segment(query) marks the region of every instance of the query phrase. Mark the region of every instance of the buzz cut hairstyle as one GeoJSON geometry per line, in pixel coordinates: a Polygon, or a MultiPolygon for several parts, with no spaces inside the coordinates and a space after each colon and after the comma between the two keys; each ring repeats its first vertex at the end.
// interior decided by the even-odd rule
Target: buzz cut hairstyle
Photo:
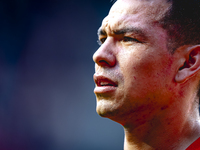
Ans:
{"type": "MultiPolygon", "coordinates": [[[[160,25],[167,31],[168,37],[167,47],[169,51],[173,54],[175,52],[178,47],[185,45],[196,45],[200,44],[200,0],[166,0],[167,3],[171,3],[171,6],[167,12],[166,12],[161,20],[159,20],[160,25]]],[[[200,103],[200,81],[199,84],[197,95],[199,97],[199,101],[196,103],[200,103]]],[[[111,0],[112,3],[114,3],[118,0],[111,0]]]]}
{"type": "MultiPolygon", "coordinates": [[[[167,46],[169,50],[172,54],[175,52],[178,47],[185,45],[199,45],[200,43],[200,0],[167,0],[168,3],[172,3],[170,8],[159,22],[164,29],[166,29],[168,36],[168,41],[167,46]]],[[[197,95],[199,99],[199,100],[196,102],[200,104],[200,81],[199,84],[197,95]]]]}
{"type": "Polygon", "coordinates": [[[168,45],[169,43],[168,48],[173,52],[179,47],[185,45],[195,45],[200,44],[200,0],[167,0],[168,3],[171,3],[171,7],[165,15],[160,21],[160,23],[164,29],[166,29],[168,33],[168,38],[169,40],[168,45]]]}

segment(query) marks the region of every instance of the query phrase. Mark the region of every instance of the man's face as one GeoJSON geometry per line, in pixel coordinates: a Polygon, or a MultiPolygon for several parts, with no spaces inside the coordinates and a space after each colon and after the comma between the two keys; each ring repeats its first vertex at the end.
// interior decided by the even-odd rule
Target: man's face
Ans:
{"type": "Polygon", "coordinates": [[[99,30],[99,39],[102,43],[99,49],[95,53],[93,57],[95,64],[95,71],[94,78],[96,85],[94,92],[97,99],[97,111],[100,115],[114,120],[122,124],[128,124],[131,117],[135,122],[140,124],[160,111],[166,109],[170,103],[173,103],[172,98],[174,95],[173,90],[175,90],[175,86],[174,77],[177,70],[174,64],[174,57],[169,52],[167,48],[167,32],[160,26],[158,22],[163,16],[168,9],[170,5],[164,1],[160,0],[118,0],[111,9],[108,16],[103,20],[102,25],[99,30]]]}

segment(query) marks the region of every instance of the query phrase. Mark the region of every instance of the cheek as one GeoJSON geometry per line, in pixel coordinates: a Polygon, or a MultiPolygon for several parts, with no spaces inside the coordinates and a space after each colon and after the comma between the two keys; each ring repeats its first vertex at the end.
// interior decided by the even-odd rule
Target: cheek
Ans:
{"type": "Polygon", "coordinates": [[[124,88],[130,92],[142,95],[145,95],[147,91],[152,92],[154,92],[154,90],[158,90],[159,88],[163,88],[165,81],[163,80],[168,80],[166,81],[171,82],[172,77],[171,74],[171,61],[167,54],[166,55],[160,54],[154,54],[153,52],[146,50],[140,50],[136,51],[138,52],[134,51],[124,54],[122,54],[120,67],[124,77],[124,88]]]}
{"type": "Polygon", "coordinates": [[[127,79],[127,80],[131,80],[140,79],[137,77],[141,77],[140,78],[144,76],[147,77],[151,75],[153,71],[155,66],[155,59],[153,55],[148,55],[146,51],[141,49],[138,50],[132,51],[121,54],[120,67],[123,74],[127,79]]]}
{"type": "Polygon", "coordinates": [[[147,85],[150,80],[148,76],[149,73],[150,75],[151,70],[151,66],[150,68],[149,63],[145,63],[145,61],[143,61],[137,57],[134,57],[134,59],[130,58],[125,60],[124,63],[123,67],[121,67],[123,73],[124,79],[124,92],[125,92],[127,97],[130,97],[135,96],[136,99],[137,95],[141,97],[141,95],[145,95],[145,93],[147,90],[148,85],[147,85]]]}

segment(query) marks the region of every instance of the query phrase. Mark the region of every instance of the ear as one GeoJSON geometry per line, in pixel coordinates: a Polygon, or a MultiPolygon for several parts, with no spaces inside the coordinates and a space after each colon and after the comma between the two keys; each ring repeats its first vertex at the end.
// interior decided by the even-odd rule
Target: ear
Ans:
{"type": "Polygon", "coordinates": [[[194,45],[196,46],[187,47],[185,53],[184,58],[185,56],[185,60],[184,63],[180,67],[175,77],[175,81],[179,83],[182,83],[186,81],[190,78],[197,74],[200,69],[200,45],[194,45]]]}

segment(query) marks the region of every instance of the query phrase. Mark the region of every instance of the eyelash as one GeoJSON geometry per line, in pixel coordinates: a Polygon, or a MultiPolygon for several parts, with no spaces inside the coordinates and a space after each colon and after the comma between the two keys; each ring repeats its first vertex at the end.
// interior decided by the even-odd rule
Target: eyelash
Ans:
{"type": "Polygon", "coordinates": [[[123,40],[125,42],[132,42],[143,43],[138,40],[134,38],[128,37],[124,37],[123,40]]]}
{"type": "Polygon", "coordinates": [[[100,45],[102,45],[105,41],[107,38],[102,38],[98,40],[97,39],[97,43],[100,45]]]}
{"type": "MultiPolygon", "coordinates": [[[[142,43],[142,42],[134,38],[129,37],[125,37],[121,40],[124,42],[133,42],[142,43]]],[[[101,45],[105,42],[107,38],[102,38],[100,39],[96,42],[100,45],[101,45]]]]}

